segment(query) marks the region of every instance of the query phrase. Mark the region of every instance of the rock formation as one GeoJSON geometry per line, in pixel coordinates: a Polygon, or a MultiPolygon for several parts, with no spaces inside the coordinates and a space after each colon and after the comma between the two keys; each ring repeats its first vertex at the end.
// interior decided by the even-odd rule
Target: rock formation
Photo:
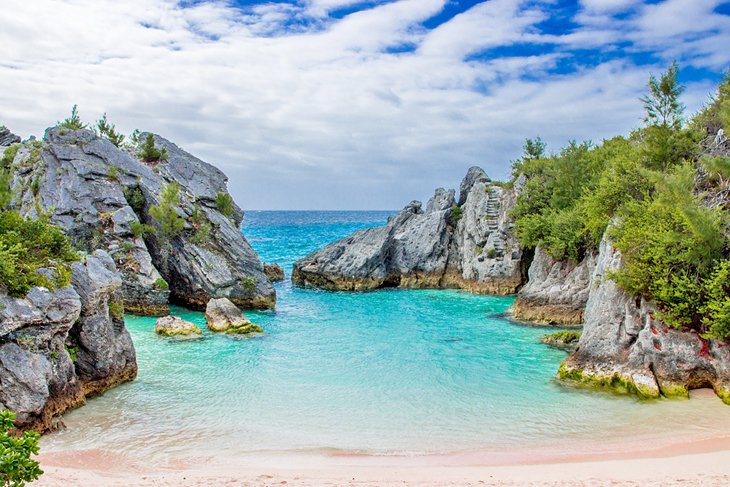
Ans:
{"type": "Polygon", "coordinates": [[[42,432],[54,428],[59,422],[59,415],[68,409],[84,404],[86,396],[97,394],[119,383],[133,379],[137,372],[136,358],[131,339],[124,325],[123,317],[117,316],[115,304],[121,284],[121,278],[108,254],[100,251],[72,265],[72,285],[52,292],[44,288],[32,288],[25,298],[0,297],[0,407],[9,409],[17,414],[16,426],[22,429],[34,429],[42,432]]]}
{"type": "Polygon", "coordinates": [[[211,331],[233,334],[245,334],[257,332],[263,332],[263,329],[259,326],[250,322],[250,321],[228,298],[210,299],[207,305],[205,315],[207,326],[211,331]]]}
{"type": "Polygon", "coordinates": [[[528,271],[528,281],[520,291],[510,311],[515,319],[544,324],[556,324],[566,326],[580,326],[583,322],[583,315],[590,289],[591,278],[596,262],[596,256],[589,252],[579,264],[568,260],[558,262],[538,247],[528,271]]]}
{"type": "Polygon", "coordinates": [[[157,319],[155,326],[155,332],[159,335],[169,337],[194,337],[202,334],[201,330],[193,323],[174,316],[168,316],[157,319]]]}
{"type": "Polygon", "coordinates": [[[519,189],[507,190],[492,183],[481,168],[471,167],[461,185],[459,199],[460,205],[456,204],[454,191],[438,188],[424,210],[420,202],[414,200],[384,226],[362,230],[311,254],[295,263],[292,278],[296,285],[319,287],[332,290],[366,290],[385,287],[424,288],[461,288],[476,292],[506,294],[515,293],[523,283],[523,271],[522,252],[511,230],[512,222],[509,215],[519,189]]]}
{"type": "Polygon", "coordinates": [[[21,138],[18,136],[10,132],[10,130],[5,127],[0,125],[0,147],[5,146],[9,146],[13,144],[21,142],[21,138]]]}
{"type": "Polygon", "coordinates": [[[211,297],[227,297],[243,308],[274,308],[275,293],[257,256],[239,230],[243,212],[233,203],[225,215],[216,203],[219,197],[227,198],[226,176],[216,168],[200,160],[159,136],[154,137],[157,147],[165,147],[168,159],[150,163],[142,162],[130,152],[122,150],[88,130],[71,130],[55,127],[47,130],[43,140],[25,144],[15,156],[13,185],[16,195],[14,206],[31,217],[37,216],[38,210],[51,212],[51,221],[61,227],[80,248],[90,251],[99,248],[107,250],[122,273],[124,305],[127,311],[147,315],[166,315],[170,300],[195,309],[203,309],[211,297]],[[182,232],[167,241],[148,231],[139,224],[156,225],[149,213],[151,207],[159,203],[162,187],[173,182],[181,186],[178,214],[186,221],[182,232]]]}
{"type": "Polygon", "coordinates": [[[285,274],[282,268],[277,264],[264,264],[264,272],[271,282],[279,282],[285,280],[285,274]]]}
{"type": "Polygon", "coordinates": [[[730,404],[730,350],[726,342],[704,339],[698,334],[669,329],[656,318],[651,303],[630,297],[611,280],[606,278],[608,272],[621,266],[621,255],[604,236],[591,281],[591,291],[586,305],[584,329],[576,351],[564,361],[559,370],[559,378],[614,388],[621,391],[635,393],[643,397],[676,396],[686,397],[690,389],[712,387],[725,402],[730,404]]]}

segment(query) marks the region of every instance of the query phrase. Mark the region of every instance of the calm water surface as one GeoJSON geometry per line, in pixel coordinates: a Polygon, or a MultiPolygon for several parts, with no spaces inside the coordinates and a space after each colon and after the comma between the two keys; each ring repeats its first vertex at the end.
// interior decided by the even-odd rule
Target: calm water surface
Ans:
{"type": "MultiPolygon", "coordinates": [[[[279,300],[276,312],[249,312],[249,318],[265,327],[266,335],[244,339],[208,333],[202,314],[174,307],[173,313],[196,323],[205,332],[202,339],[188,341],[159,338],[154,333],[154,318],[126,317],[138,353],[139,379],[114,389],[65,416],[68,429],[43,438],[43,451],[98,448],[148,459],[167,459],[210,452],[235,455],[265,451],[334,450],[383,454],[412,454],[477,449],[500,451],[525,448],[599,448],[606,440],[630,437],[649,444],[668,435],[702,438],[730,432],[730,408],[708,395],[688,401],[649,401],[560,387],[552,378],[565,353],[540,345],[538,339],[546,330],[511,323],[503,315],[513,298],[472,295],[456,291],[387,290],[367,293],[336,293],[293,288],[288,281],[276,285],[279,300]]],[[[359,229],[384,223],[390,212],[248,212],[243,231],[264,261],[281,264],[289,278],[292,263],[311,251],[359,229]]]]}

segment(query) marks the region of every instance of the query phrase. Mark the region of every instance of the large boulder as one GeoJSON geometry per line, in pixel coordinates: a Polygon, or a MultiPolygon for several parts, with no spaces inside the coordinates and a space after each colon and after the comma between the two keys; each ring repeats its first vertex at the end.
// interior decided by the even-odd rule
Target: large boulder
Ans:
{"type": "Polygon", "coordinates": [[[101,393],[118,384],[135,379],[137,372],[136,354],[131,337],[125,326],[121,276],[117,271],[113,260],[105,251],[97,250],[94,254],[86,257],[84,262],[77,262],[72,265],[72,285],[81,298],[82,308],[79,318],[69,332],[69,340],[77,346],[76,363],[76,372],[86,397],[101,393]]]}
{"type": "Polygon", "coordinates": [[[586,307],[584,329],[575,352],[562,363],[558,375],[563,379],[609,387],[624,392],[633,392],[643,397],[676,396],[687,397],[689,389],[712,387],[725,402],[730,404],[730,342],[705,339],[697,333],[670,329],[656,318],[654,307],[643,299],[634,299],[617,286],[608,276],[612,270],[618,269],[622,264],[621,255],[604,236],[592,277],[589,296],[586,307]]]}
{"type": "Polygon", "coordinates": [[[294,264],[292,279],[296,285],[319,287],[332,290],[366,290],[385,287],[422,288],[461,288],[473,291],[501,294],[515,293],[522,283],[522,253],[511,231],[510,209],[514,202],[515,193],[492,184],[481,169],[472,167],[462,183],[461,206],[456,205],[455,191],[438,188],[423,212],[421,202],[413,201],[383,226],[363,230],[314,252],[294,264]]]}
{"type": "Polygon", "coordinates": [[[264,272],[271,282],[279,282],[285,280],[285,274],[282,268],[277,264],[264,264],[264,272]]]}
{"type": "Polygon", "coordinates": [[[556,324],[564,326],[580,326],[583,322],[583,313],[589,296],[591,279],[596,263],[596,255],[589,251],[580,263],[569,260],[559,261],[551,257],[538,246],[528,272],[528,281],[520,291],[510,311],[515,319],[545,324],[556,324]]]}
{"type": "Polygon", "coordinates": [[[193,323],[176,316],[167,316],[157,319],[155,326],[155,332],[159,335],[167,337],[191,337],[200,336],[202,333],[200,329],[193,323]]]}
{"type": "Polygon", "coordinates": [[[207,305],[205,315],[207,326],[211,331],[235,334],[245,334],[257,332],[263,332],[260,326],[253,324],[228,298],[210,299],[207,305]]]}
{"type": "Polygon", "coordinates": [[[88,130],[71,130],[55,127],[47,130],[43,142],[27,143],[15,156],[13,186],[17,195],[13,205],[32,217],[37,216],[37,210],[50,211],[52,222],[59,225],[74,241],[77,246],[90,252],[98,248],[106,250],[114,260],[122,275],[122,293],[125,306],[129,312],[155,316],[167,315],[169,300],[197,309],[203,309],[211,297],[227,297],[243,308],[274,308],[275,292],[257,256],[239,230],[243,212],[234,204],[222,210],[216,201],[227,196],[227,178],[221,171],[189,154],[163,138],[154,136],[157,147],[166,147],[168,160],[151,163],[142,162],[133,153],[119,148],[88,130]],[[155,232],[145,232],[141,224],[157,225],[149,213],[151,207],[159,203],[162,187],[175,181],[181,188],[179,214],[186,222],[182,232],[170,240],[159,238],[155,232]]]}
{"type": "Polygon", "coordinates": [[[21,429],[32,429],[43,432],[53,428],[60,422],[59,415],[67,410],[84,404],[86,397],[100,393],[116,384],[135,378],[137,370],[135,352],[131,339],[125,327],[120,299],[116,294],[121,286],[121,278],[108,254],[100,251],[72,265],[72,285],[53,291],[41,287],[32,288],[24,298],[0,297],[0,407],[9,409],[17,414],[16,425],[21,429]]]}

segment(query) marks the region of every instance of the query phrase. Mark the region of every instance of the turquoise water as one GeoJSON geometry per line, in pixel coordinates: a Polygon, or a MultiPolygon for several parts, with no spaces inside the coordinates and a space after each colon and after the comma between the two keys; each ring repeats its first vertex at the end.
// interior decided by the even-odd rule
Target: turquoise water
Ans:
{"type": "MultiPolygon", "coordinates": [[[[67,430],[43,438],[44,451],[98,448],[148,459],[165,459],[211,452],[234,455],[263,451],[332,450],[385,454],[444,452],[471,449],[502,451],[529,448],[575,449],[598,448],[593,440],[631,437],[649,444],[672,433],[701,438],[730,430],[730,409],[713,397],[684,401],[638,401],[632,398],[561,387],[552,378],[565,353],[540,345],[538,339],[546,330],[515,324],[503,317],[513,298],[470,295],[459,291],[389,290],[365,293],[336,293],[293,288],[288,280],[276,285],[279,300],[276,312],[248,312],[249,319],[263,326],[267,334],[246,339],[208,333],[202,314],[174,307],[173,313],[196,323],[205,331],[202,340],[161,339],[154,334],[154,319],[130,316],[126,319],[138,353],[139,377],[66,415],[67,430]]],[[[281,264],[289,276],[294,260],[357,229],[384,223],[388,212],[250,212],[246,216],[244,232],[264,261],[281,264]]]]}

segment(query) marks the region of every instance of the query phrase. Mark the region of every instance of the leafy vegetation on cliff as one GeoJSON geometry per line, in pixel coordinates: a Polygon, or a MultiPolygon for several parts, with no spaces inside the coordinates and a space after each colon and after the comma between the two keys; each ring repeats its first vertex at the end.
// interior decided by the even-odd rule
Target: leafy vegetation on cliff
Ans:
{"type": "Polygon", "coordinates": [[[68,239],[58,227],[50,223],[48,215],[42,214],[37,220],[26,219],[17,212],[10,209],[13,193],[11,186],[11,165],[21,145],[17,144],[6,149],[0,162],[0,288],[4,288],[10,296],[23,297],[31,287],[42,286],[51,289],[68,285],[70,281],[70,264],[78,259],[77,253],[72,247],[68,239]]]}
{"type": "Polygon", "coordinates": [[[610,276],[621,287],[632,295],[654,301],[661,319],[670,326],[704,332],[708,337],[730,338],[730,287],[724,279],[730,271],[730,241],[726,235],[730,218],[730,192],[728,186],[730,175],[730,144],[717,135],[720,129],[730,130],[730,71],[720,86],[717,96],[691,120],[685,120],[680,98],[683,88],[678,82],[678,67],[674,64],[659,77],[650,76],[647,93],[641,100],[646,111],[645,126],[624,137],[616,137],[598,144],[572,142],[557,154],[547,155],[540,139],[526,141],[524,155],[513,167],[513,175],[524,174],[528,179],[514,209],[517,236],[524,247],[531,248],[539,246],[555,259],[580,261],[587,252],[594,252],[607,229],[614,246],[622,253],[624,265],[610,276]]]}

